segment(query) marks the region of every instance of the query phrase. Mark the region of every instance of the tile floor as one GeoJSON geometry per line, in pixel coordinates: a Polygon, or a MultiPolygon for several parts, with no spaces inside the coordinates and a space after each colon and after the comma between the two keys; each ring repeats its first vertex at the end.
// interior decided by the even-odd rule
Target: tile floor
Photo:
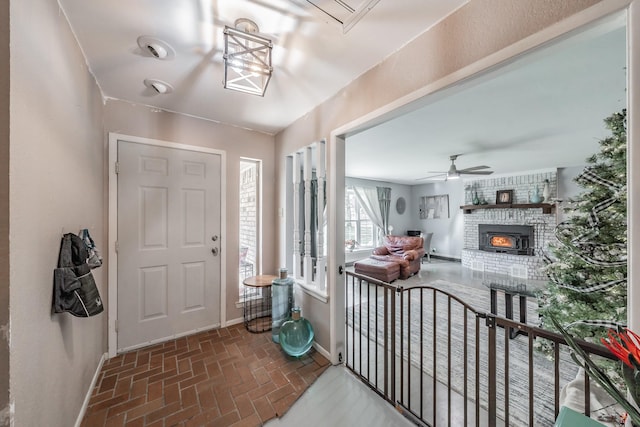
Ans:
{"type": "Polygon", "coordinates": [[[277,344],[272,342],[270,333],[254,334],[247,332],[242,324],[227,328],[207,331],[120,355],[105,362],[92,395],[82,426],[146,426],[150,427],[233,426],[260,426],[266,421],[283,415],[329,365],[329,361],[313,349],[300,359],[288,357],[277,344]]]}

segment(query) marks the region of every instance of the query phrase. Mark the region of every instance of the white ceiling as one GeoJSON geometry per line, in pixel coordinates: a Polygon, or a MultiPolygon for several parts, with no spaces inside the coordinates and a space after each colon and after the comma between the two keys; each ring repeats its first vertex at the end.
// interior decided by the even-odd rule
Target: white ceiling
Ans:
{"type": "MultiPolygon", "coordinates": [[[[468,0],[381,0],[346,33],[340,25],[305,0],[59,0],[104,96],[269,133],[277,133],[464,4],[468,0]],[[273,76],[264,98],[223,89],[223,26],[233,26],[237,18],[249,18],[258,24],[261,34],[273,39],[273,76]],[[175,48],[175,58],[162,61],[153,58],[139,48],[136,41],[140,35],[156,36],[175,48]],[[144,85],[145,78],[169,82],[175,91],[161,96],[144,85]]],[[[425,98],[403,110],[413,111],[370,129],[347,138],[347,176],[415,185],[430,182],[418,179],[432,175],[429,171],[447,171],[450,155],[461,154],[456,163],[459,169],[488,164],[496,174],[582,165],[587,157],[598,150],[597,140],[608,134],[602,120],[625,106],[626,73],[625,16],[621,13],[488,73],[425,98]]],[[[345,0],[357,8],[372,0],[345,0]]],[[[336,0],[312,0],[326,5],[336,0]]]]}
{"type": "MultiPolygon", "coordinates": [[[[345,34],[338,23],[304,0],[59,0],[83,51],[105,97],[119,99],[273,134],[286,127],[424,31],[464,4],[468,0],[381,0],[345,34]],[[273,75],[264,98],[223,89],[223,30],[225,25],[232,27],[237,18],[248,18],[257,23],[261,34],[273,41],[273,75]],[[142,35],[154,36],[170,44],[176,52],[173,59],[160,61],[143,52],[137,45],[137,38],[142,35]],[[169,83],[174,89],[171,94],[160,95],[144,85],[144,79],[156,79],[169,83]]],[[[369,0],[345,0],[356,8],[368,4],[369,0]]],[[[313,0],[317,3],[330,3],[334,0],[313,0]]]]}
{"type": "Polygon", "coordinates": [[[429,171],[446,171],[450,164],[449,155],[462,154],[456,162],[458,169],[487,164],[498,174],[585,165],[586,158],[598,151],[598,140],[610,134],[602,120],[626,106],[626,73],[625,16],[619,14],[578,33],[522,57],[494,71],[426,98],[416,103],[417,110],[347,138],[346,176],[416,185],[431,182],[418,179],[432,175],[429,171]]]}

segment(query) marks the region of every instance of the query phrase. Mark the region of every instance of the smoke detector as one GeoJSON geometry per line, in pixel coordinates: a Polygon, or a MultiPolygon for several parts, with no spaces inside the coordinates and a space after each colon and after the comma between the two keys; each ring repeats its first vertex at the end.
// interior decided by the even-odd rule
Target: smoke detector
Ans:
{"type": "Polygon", "coordinates": [[[171,93],[173,91],[173,87],[170,84],[160,80],[154,79],[145,79],[144,82],[145,86],[151,89],[157,93],[162,95],[171,93]]]}
{"type": "Polygon", "coordinates": [[[139,36],[137,40],[138,46],[142,49],[144,53],[157,59],[162,60],[171,59],[175,57],[175,52],[173,48],[166,42],[157,38],[150,36],[139,36]]]}

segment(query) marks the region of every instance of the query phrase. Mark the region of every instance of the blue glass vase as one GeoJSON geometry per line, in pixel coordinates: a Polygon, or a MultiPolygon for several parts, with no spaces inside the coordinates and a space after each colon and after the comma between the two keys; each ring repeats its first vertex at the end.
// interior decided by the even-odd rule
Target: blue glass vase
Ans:
{"type": "Polygon", "coordinates": [[[314,331],[309,321],[301,316],[300,309],[296,307],[291,310],[291,320],[286,321],[280,328],[279,337],[280,344],[283,349],[288,355],[296,357],[302,356],[309,351],[312,345],[314,337],[314,331]]]}
{"type": "Polygon", "coordinates": [[[282,324],[289,319],[294,300],[293,293],[293,287],[294,279],[289,277],[286,268],[281,268],[279,278],[272,280],[272,340],[277,343],[279,342],[279,334],[282,324]]]}

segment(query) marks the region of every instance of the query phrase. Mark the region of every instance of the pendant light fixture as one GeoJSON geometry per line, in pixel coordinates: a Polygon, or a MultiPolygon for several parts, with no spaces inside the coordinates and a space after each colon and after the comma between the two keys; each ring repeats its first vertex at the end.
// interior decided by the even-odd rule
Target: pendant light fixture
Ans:
{"type": "Polygon", "coordinates": [[[223,83],[225,88],[255,95],[264,96],[265,92],[273,71],[271,59],[272,41],[257,34],[259,30],[254,21],[242,18],[235,21],[235,29],[225,26],[224,33],[224,78],[223,83]]]}

